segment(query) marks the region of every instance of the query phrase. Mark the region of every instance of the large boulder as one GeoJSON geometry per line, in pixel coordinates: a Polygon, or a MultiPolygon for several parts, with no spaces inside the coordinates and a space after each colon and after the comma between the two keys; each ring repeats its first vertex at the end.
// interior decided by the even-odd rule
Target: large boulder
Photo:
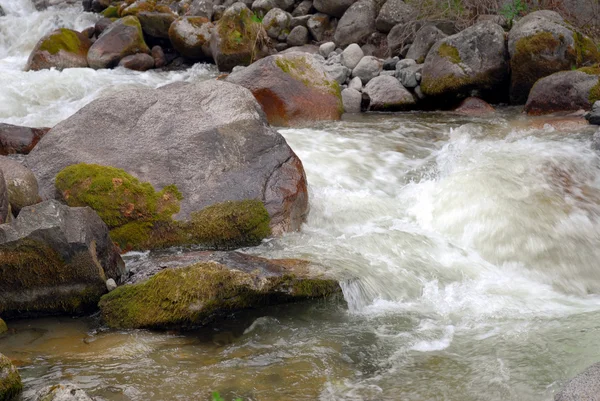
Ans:
{"type": "Polygon", "coordinates": [[[377,17],[377,8],[374,0],[360,0],[355,3],[344,13],[337,26],[334,37],[334,42],[341,47],[345,47],[353,43],[361,45],[366,43],[370,35],[376,32],[375,22],[377,17]]]}
{"type": "Polygon", "coordinates": [[[457,98],[470,96],[476,94],[483,98],[498,101],[506,98],[506,88],[509,76],[508,61],[508,55],[506,50],[504,29],[493,22],[486,21],[477,24],[457,34],[448,37],[437,42],[428,53],[423,66],[421,88],[425,95],[457,98]]]}
{"type": "Polygon", "coordinates": [[[55,126],[27,157],[27,163],[37,176],[42,197],[50,198],[55,196],[54,181],[57,174],[67,166],[81,162],[121,168],[141,181],[150,182],[158,191],[174,183],[183,196],[180,212],[174,216],[182,221],[188,219],[191,213],[213,204],[230,200],[258,199],[264,202],[271,217],[271,225],[275,233],[298,229],[309,211],[304,172],[301,162],[287,144],[282,136],[268,126],[265,115],[250,91],[240,86],[220,81],[206,81],[189,84],[177,83],[158,89],[137,89],[116,93],[93,101],[71,117],[55,126]]]}
{"type": "MultiPolygon", "coordinates": [[[[328,296],[339,293],[339,284],[306,261],[298,260],[270,260],[234,252],[230,253],[214,252],[183,253],[180,261],[171,259],[160,263],[170,268],[157,269],[150,266],[151,273],[158,272],[149,279],[136,284],[121,286],[103,297],[100,302],[103,320],[111,327],[131,329],[140,328],[164,329],[169,328],[191,328],[204,325],[218,317],[240,310],[328,296]]],[[[142,278],[149,273],[147,269],[139,274],[142,278]]]]}
{"type": "Polygon", "coordinates": [[[0,225],[0,313],[4,316],[35,316],[60,313],[75,314],[94,309],[101,295],[106,292],[106,280],[111,278],[119,282],[125,272],[125,267],[115,246],[110,239],[107,227],[91,208],[71,208],[56,201],[52,200],[37,205],[24,208],[12,223],[0,225]]]}
{"type": "Polygon", "coordinates": [[[247,7],[244,3],[239,2],[234,4],[225,11],[217,23],[211,36],[210,45],[212,56],[220,71],[230,71],[236,66],[246,66],[251,64],[265,55],[268,37],[261,23],[254,18],[254,14],[247,7]]]}
{"type": "Polygon", "coordinates": [[[211,36],[214,26],[209,20],[204,17],[188,16],[177,20],[169,27],[169,38],[174,48],[181,54],[186,57],[193,59],[205,59],[211,57],[210,42],[211,36]]]}
{"type": "Polygon", "coordinates": [[[414,60],[420,64],[424,62],[427,55],[435,43],[447,37],[447,35],[445,34],[434,25],[424,25],[416,34],[415,38],[405,58],[414,60]]]}
{"type": "Polygon", "coordinates": [[[30,55],[25,68],[26,71],[34,71],[53,68],[60,70],[67,68],[84,68],[88,67],[87,55],[92,43],[87,36],[75,31],[64,28],[60,28],[43,37],[36,45],[30,55]]]}
{"type": "Polygon", "coordinates": [[[529,14],[515,24],[508,35],[508,48],[510,55],[510,63],[512,72],[510,92],[511,102],[517,104],[522,104],[526,102],[529,92],[537,80],[557,72],[600,62],[600,55],[596,46],[592,40],[578,32],[572,30],[558,13],[545,10],[529,14]]]}
{"type": "Polygon", "coordinates": [[[17,154],[28,154],[37,144],[44,134],[48,132],[50,128],[33,128],[17,126],[8,124],[0,123],[0,155],[17,154]]]}
{"type": "Polygon", "coordinates": [[[13,212],[17,213],[24,207],[33,205],[40,202],[40,198],[38,192],[38,184],[34,174],[27,168],[20,163],[14,160],[4,156],[0,156],[0,171],[3,173],[8,193],[9,203],[13,212]]]}
{"type": "Polygon", "coordinates": [[[97,69],[114,67],[118,64],[120,60],[129,55],[140,53],[145,53],[150,54],[150,50],[144,40],[142,29],[138,18],[134,16],[127,16],[116,21],[106,28],[90,48],[87,57],[88,63],[91,68],[97,69]]]}
{"type": "Polygon", "coordinates": [[[346,11],[349,7],[357,1],[355,0],[315,0],[313,3],[314,8],[318,11],[324,14],[339,18],[343,16],[346,11]]]}
{"type": "Polygon", "coordinates": [[[303,124],[308,121],[323,120],[339,120],[343,111],[339,84],[328,76],[320,63],[316,61],[315,57],[306,53],[288,53],[284,55],[269,56],[238,72],[232,73],[226,80],[250,89],[263,108],[271,124],[286,126],[303,124]]]}
{"type": "Polygon", "coordinates": [[[413,7],[400,0],[387,0],[382,7],[376,19],[376,27],[380,32],[389,33],[394,26],[407,23],[413,20],[416,15],[413,7]]]}
{"type": "Polygon", "coordinates": [[[563,111],[590,110],[595,101],[600,100],[600,70],[596,69],[593,74],[588,73],[584,71],[567,71],[559,72],[543,78],[537,81],[531,90],[524,110],[529,114],[537,115],[563,111]]]}
{"type": "Polygon", "coordinates": [[[0,169],[0,224],[5,224],[8,220],[10,210],[9,201],[9,196],[7,186],[2,172],[0,169]]]}
{"type": "Polygon", "coordinates": [[[596,363],[588,368],[584,371],[576,376],[567,383],[560,392],[555,395],[554,400],[557,401],[600,401],[600,363],[596,363]]]}
{"type": "Polygon", "coordinates": [[[23,387],[20,375],[18,371],[9,358],[1,354],[0,355],[0,400],[5,401],[11,401],[22,391],[23,387]]]}
{"type": "Polygon", "coordinates": [[[139,20],[143,31],[146,35],[157,38],[169,38],[169,29],[171,25],[177,17],[176,15],[170,12],[148,12],[144,11],[137,14],[139,20]]]}
{"type": "Polygon", "coordinates": [[[395,77],[383,75],[369,81],[362,92],[369,97],[370,101],[368,109],[371,111],[389,111],[410,110],[416,103],[414,97],[407,89],[403,87],[395,77]]]}

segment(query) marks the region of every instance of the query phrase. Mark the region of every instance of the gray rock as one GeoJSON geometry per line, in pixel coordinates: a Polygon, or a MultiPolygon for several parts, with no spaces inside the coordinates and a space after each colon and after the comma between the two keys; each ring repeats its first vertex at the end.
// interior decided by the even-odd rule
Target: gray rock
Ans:
{"type": "Polygon", "coordinates": [[[184,196],[177,219],[187,219],[191,213],[213,204],[229,200],[259,199],[263,201],[271,216],[272,229],[276,233],[298,229],[308,211],[306,193],[296,192],[306,185],[301,163],[282,136],[270,127],[261,108],[250,91],[237,85],[220,81],[206,81],[187,85],[182,83],[174,84],[158,89],[133,89],[116,93],[93,101],[71,117],[55,126],[26,158],[38,180],[42,197],[51,198],[55,196],[54,181],[56,174],[68,165],[85,162],[122,168],[142,181],[151,183],[157,190],[174,183],[184,196]]]}
{"type": "Polygon", "coordinates": [[[600,401],[600,362],[591,366],[581,373],[576,376],[567,383],[559,393],[555,395],[554,401],[600,401]]]}
{"type": "Polygon", "coordinates": [[[293,10],[292,15],[294,17],[298,17],[305,16],[309,14],[313,8],[313,1],[311,0],[304,0],[293,10]]]}
{"type": "Polygon", "coordinates": [[[431,48],[437,42],[447,37],[447,35],[433,25],[426,25],[417,32],[414,40],[405,58],[416,60],[419,63],[423,63],[431,48]]]}
{"type": "Polygon", "coordinates": [[[395,26],[399,24],[404,24],[409,22],[416,17],[415,12],[413,7],[405,3],[401,0],[387,0],[381,9],[376,20],[376,27],[380,32],[387,33],[395,26]]]}
{"type": "Polygon", "coordinates": [[[373,0],[360,0],[355,3],[347,10],[339,21],[334,37],[334,42],[341,47],[345,47],[350,44],[355,43],[360,45],[365,44],[369,36],[376,31],[375,22],[377,15],[377,11],[376,6],[373,0]]]}
{"type": "Polygon", "coordinates": [[[318,42],[322,41],[328,36],[328,32],[332,29],[332,23],[329,16],[326,14],[320,13],[316,13],[310,17],[307,23],[307,27],[314,39],[318,42]]]}
{"type": "Polygon", "coordinates": [[[292,11],[294,4],[294,0],[275,0],[275,1],[277,8],[279,8],[285,11],[292,11]]]}
{"type": "Polygon", "coordinates": [[[363,84],[367,84],[370,80],[378,76],[382,69],[382,62],[378,58],[371,56],[364,56],[361,60],[356,67],[352,70],[352,77],[359,77],[363,84]]]}
{"type": "Polygon", "coordinates": [[[336,63],[324,63],[323,68],[327,74],[329,78],[335,80],[340,85],[346,82],[349,76],[351,75],[352,71],[346,67],[340,64],[336,63]]]}
{"type": "Polygon", "coordinates": [[[387,44],[390,57],[391,56],[397,56],[402,55],[401,51],[404,46],[413,42],[415,34],[413,24],[396,24],[390,31],[387,36],[387,44]]]}
{"type": "Polygon", "coordinates": [[[596,101],[593,105],[591,110],[587,115],[586,113],[586,118],[589,122],[590,124],[595,125],[600,125],[600,101],[596,101]]]}
{"type": "Polygon", "coordinates": [[[311,16],[312,15],[305,15],[303,16],[293,17],[290,23],[290,28],[294,28],[299,26],[308,27],[308,21],[310,20],[311,16]]]}
{"type": "Polygon", "coordinates": [[[309,38],[309,33],[307,28],[303,26],[298,26],[293,28],[287,38],[287,44],[291,46],[300,46],[304,45],[308,42],[309,38]]]}
{"type": "Polygon", "coordinates": [[[212,0],[193,0],[189,8],[187,15],[192,16],[201,16],[206,18],[211,21],[214,13],[214,5],[212,0]]]}
{"type": "Polygon", "coordinates": [[[402,85],[406,88],[414,88],[418,86],[420,82],[421,78],[421,72],[424,64],[418,64],[401,69],[396,72],[396,76],[399,80],[402,85]]]}
{"type": "Polygon", "coordinates": [[[117,288],[117,284],[114,279],[111,278],[106,281],[106,285],[108,292],[110,292],[117,288]]]}
{"type": "Polygon", "coordinates": [[[378,76],[367,83],[363,91],[370,99],[369,110],[374,111],[386,111],[407,110],[412,108],[416,103],[412,94],[400,84],[396,78],[389,76],[378,76]]]}
{"type": "Polygon", "coordinates": [[[143,53],[132,55],[127,56],[120,60],[118,66],[137,71],[146,71],[150,69],[154,68],[155,63],[154,59],[151,55],[143,53]]]}
{"type": "Polygon", "coordinates": [[[327,42],[320,45],[319,50],[319,54],[324,57],[328,57],[329,54],[335,51],[336,46],[334,42],[327,42]]]}
{"type": "Polygon", "coordinates": [[[252,3],[251,8],[253,12],[260,16],[264,16],[272,9],[276,8],[277,6],[275,0],[257,0],[252,3]]]}
{"type": "Polygon", "coordinates": [[[158,38],[169,38],[169,28],[176,18],[176,15],[172,13],[144,12],[139,12],[137,16],[140,22],[143,31],[146,35],[158,38]]]}
{"type": "MultiPolygon", "coordinates": [[[[22,380],[18,371],[9,358],[1,354],[0,353],[0,397],[5,401],[15,400],[20,394],[23,388],[22,380]]],[[[4,324],[2,329],[6,329],[6,325],[4,324]]]]}
{"type": "Polygon", "coordinates": [[[262,22],[263,26],[269,37],[276,39],[281,35],[283,31],[287,30],[289,31],[292,15],[278,8],[273,8],[265,15],[262,22]]]}
{"type": "Polygon", "coordinates": [[[0,156],[0,170],[3,174],[8,192],[8,198],[12,211],[18,213],[22,208],[36,204],[41,201],[38,191],[38,184],[34,174],[22,164],[14,160],[4,156],[0,156]]]}
{"type": "Polygon", "coordinates": [[[399,58],[400,57],[392,57],[394,58],[389,58],[385,60],[384,59],[383,68],[385,70],[395,70],[396,68],[397,63],[400,61],[399,58]]]}
{"type": "Polygon", "coordinates": [[[119,282],[125,273],[125,267],[117,249],[109,237],[107,226],[91,208],[70,208],[55,200],[50,200],[34,206],[25,207],[14,221],[8,224],[0,225],[0,256],[7,257],[2,264],[4,268],[0,270],[0,309],[5,317],[16,316],[36,316],[61,313],[74,314],[95,309],[100,296],[106,292],[105,280],[112,278],[119,282]]]}
{"type": "Polygon", "coordinates": [[[314,8],[320,12],[326,14],[333,16],[338,18],[343,16],[346,11],[356,0],[314,0],[314,8]]]}
{"type": "Polygon", "coordinates": [[[494,102],[505,100],[507,96],[507,85],[509,77],[508,56],[506,49],[504,29],[496,24],[488,21],[479,23],[455,35],[450,36],[436,43],[426,57],[422,72],[422,79],[421,88],[424,94],[431,96],[440,96],[461,97],[476,96],[494,102]]]}
{"type": "Polygon", "coordinates": [[[383,70],[380,72],[380,76],[389,76],[396,77],[396,71],[387,70],[383,70]]]}
{"type": "Polygon", "coordinates": [[[420,86],[417,86],[414,90],[415,96],[416,96],[418,100],[423,100],[427,97],[426,96],[422,91],[420,86]]]}
{"type": "Polygon", "coordinates": [[[360,113],[361,111],[362,93],[352,88],[347,88],[342,91],[342,98],[344,109],[346,113],[360,113]]]}
{"type": "Polygon", "coordinates": [[[295,52],[306,53],[316,55],[320,54],[319,53],[319,47],[315,46],[316,45],[307,44],[307,45],[291,47],[280,53],[283,54],[295,52]]]}
{"type": "Polygon", "coordinates": [[[171,43],[174,49],[184,57],[195,60],[202,60],[209,59],[212,54],[210,43],[214,26],[211,22],[206,21],[205,17],[195,17],[185,16],[178,19],[171,24],[168,34],[171,43]]]}
{"type": "Polygon", "coordinates": [[[84,391],[72,384],[60,384],[46,387],[38,391],[35,395],[34,401],[94,401],[84,391]]]}
{"type": "Polygon", "coordinates": [[[360,61],[364,56],[363,52],[359,45],[355,43],[348,45],[341,55],[342,56],[341,60],[343,65],[352,70],[357,66],[360,61]]]}
{"type": "Polygon", "coordinates": [[[357,90],[357,91],[361,92],[363,87],[363,85],[361,80],[359,77],[355,77],[353,78],[352,78],[348,85],[348,88],[357,90]]]}
{"type": "Polygon", "coordinates": [[[531,90],[524,110],[529,114],[538,115],[564,111],[590,110],[592,106],[590,99],[592,89],[600,83],[600,77],[597,75],[593,75],[580,71],[562,71],[543,78],[537,81],[531,90]]]}
{"type": "Polygon", "coordinates": [[[9,196],[4,176],[0,169],[0,224],[4,224],[8,221],[10,205],[9,207],[9,196]]]}
{"type": "Polygon", "coordinates": [[[408,58],[401,60],[396,64],[396,69],[397,71],[416,65],[417,63],[415,60],[408,58]]]}

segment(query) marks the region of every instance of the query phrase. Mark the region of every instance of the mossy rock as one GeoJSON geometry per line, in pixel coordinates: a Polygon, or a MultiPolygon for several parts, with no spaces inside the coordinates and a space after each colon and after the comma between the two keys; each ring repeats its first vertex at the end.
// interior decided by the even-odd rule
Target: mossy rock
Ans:
{"type": "Polygon", "coordinates": [[[14,399],[22,391],[23,387],[20,375],[16,368],[6,356],[0,354],[0,401],[9,401],[14,399]]]}
{"type": "Polygon", "coordinates": [[[6,333],[8,331],[8,327],[4,320],[1,317],[0,320],[0,335],[6,333]]]}
{"type": "Polygon", "coordinates": [[[103,17],[110,18],[118,18],[119,16],[118,7],[116,6],[109,6],[100,13],[103,17]]]}
{"type": "Polygon", "coordinates": [[[165,269],[143,283],[119,287],[102,298],[99,304],[103,318],[110,327],[131,329],[138,328],[166,329],[171,328],[190,328],[205,325],[218,316],[226,315],[234,311],[303,299],[323,297],[339,292],[339,284],[333,280],[304,273],[296,274],[292,269],[289,273],[280,275],[262,275],[258,272],[247,272],[231,268],[215,262],[202,262],[186,267],[165,269]]]}
{"type": "Polygon", "coordinates": [[[455,47],[446,43],[442,43],[438,49],[438,53],[439,55],[448,59],[455,64],[458,64],[462,62],[458,49],[455,47]]]}
{"type": "Polygon", "coordinates": [[[69,166],[62,170],[56,177],[56,187],[68,205],[74,207],[88,206],[95,210],[101,218],[111,229],[122,226],[128,223],[141,221],[152,222],[163,220],[169,221],[172,215],[179,212],[179,202],[183,197],[174,185],[167,186],[157,193],[150,183],[143,183],[123,170],[113,167],[82,163],[69,166]]]}
{"type": "Polygon", "coordinates": [[[27,62],[26,71],[48,69],[53,67],[60,70],[67,68],[84,68],[88,66],[87,59],[87,54],[92,44],[88,37],[78,32],[64,28],[59,28],[41,39],[31,53],[27,62]]]}
{"type": "Polygon", "coordinates": [[[246,200],[242,201],[230,201],[213,205],[191,215],[191,222],[189,228],[192,242],[219,249],[230,249],[258,245],[265,238],[271,235],[270,222],[270,217],[263,203],[257,200],[246,200]]]}

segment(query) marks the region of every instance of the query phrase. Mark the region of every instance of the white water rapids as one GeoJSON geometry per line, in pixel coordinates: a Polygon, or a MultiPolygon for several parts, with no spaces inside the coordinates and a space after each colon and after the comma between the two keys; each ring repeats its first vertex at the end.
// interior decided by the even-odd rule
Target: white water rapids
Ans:
{"type": "MultiPolygon", "coordinates": [[[[593,146],[594,128],[582,125],[553,127],[506,108],[490,118],[468,118],[445,113],[414,113],[347,116],[344,121],[281,131],[303,162],[310,186],[311,214],[303,230],[246,251],[264,256],[306,258],[331,269],[342,278],[346,305],[322,303],[275,308],[245,329],[182,335],[166,333],[105,331],[84,320],[58,319],[13,322],[16,334],[0,339],[0,351],[19,361],[26,388],[23,399],[29,400],[38,387],[72,380],[99,400],[205,400],[213,389],[228,397],[240,396],[245,400],[549,400],[565,381],[600,358],[600,156],[593,146]]],[[[33,126],[53,126],[105,92],[141,85],[156,87],[178,80],[201,80],[215,75],[215,69],[200,64],[187,71],[138,73],[122,69],[22,72],[30,51],[41,36],[60,26],[81,30],[93,24],[97,17],[73,7],[36,12],[28,0],[0,0],[6,16],[0,18],[0,122],[33,126]]]]}

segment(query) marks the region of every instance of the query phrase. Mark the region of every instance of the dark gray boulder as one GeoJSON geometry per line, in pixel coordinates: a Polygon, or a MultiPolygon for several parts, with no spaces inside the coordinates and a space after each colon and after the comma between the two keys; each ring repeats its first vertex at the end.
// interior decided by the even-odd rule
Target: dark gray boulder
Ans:
{"type": "Polygon", "coordinates": [[[382,7],[376,19],[376,29],[384,33],[388,33],[395,25],[409,23],[415,16],[415,9],[401,0],[387,0],[382,7]]]}
{"type": "Polygon", "coordinates": [[[264,113],[250,91],[240,86],[220,81],[207,81],[190,84],[178,83],[158,89],[137,89],[120,92],[93,101],[71,117],[55,126],[27,157],[27,164],[37,176],[43,198],[55,197],[54,180],[58,172],[70,164],[91,163],[121,168],[144,182],[149,182],[158,190],[174,183],[183,195],[180,212],[174,217],[185,220],[194,212],[213,204],[230,200],[258,199],[263,201],[271,217],[271,225],[274,233],[298,229],[309,211],[304,172],[301,162],[287,144],[284,138],[269,126],[264,113]]]}
{"type": "Polygon", "coordinates": [[[340,20],[337,26],[334,37],[334,42],[339,46],[343,48],[350,44],[355,43],[361,45],[366,43],[370,35],[376,31],[375,23],[377,16],[377,8],[374,0],[360,0],[352,5],[344,14],[340,20]]]}
{"type": "Polygon", "coordinates": [[[600,401],[600,362],[591,366],[583,372],[571,379],[555,397],[554,401],[600,401]]]}
{"type": "Polygon", "coordinates": [[[355,0],[315,0],[313,4],[314,8],[318,11],[325,14],[335,17],[342,17],[348,8],[357,1],[355,0]]]}
{"type": "Polygon", "coordinates": [[[51,314],[75,314],[84,312],[95,308],[101,295],[106,292],[106,279],[111,278],[119,283],[125,273],[125,267],[117,249],[109,237],[108,228],[96,213],[90,208],[71,208],[56,201],[52,200],[37,205],[24,208],[13,222],[0,225],[0,313],[5,317],[20,316],[35,316],[51,314]]]}

